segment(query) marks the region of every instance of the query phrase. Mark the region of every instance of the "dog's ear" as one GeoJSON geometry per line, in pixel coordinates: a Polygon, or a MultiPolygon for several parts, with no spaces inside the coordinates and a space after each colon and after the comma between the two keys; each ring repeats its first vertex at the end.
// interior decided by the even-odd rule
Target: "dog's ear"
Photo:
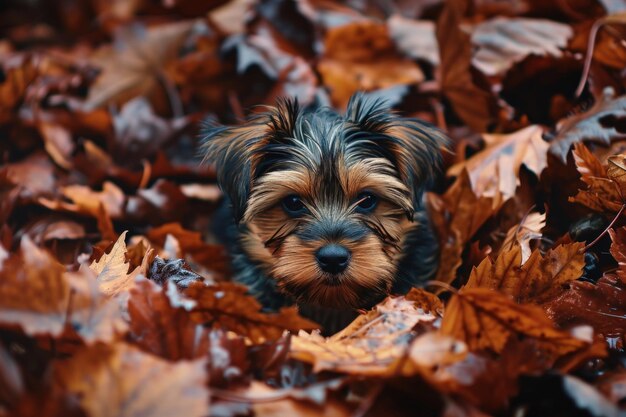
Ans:
{"type": "Polygon", "coordinates": [[[394,113],[384,101],[379,99],[367,98],[362,94],[358,93],[350,99],[346,114],[346,119],[356,131],[366,132],[364,145],[378,148],[376,152],[390,160],[396,167],[402,179],[413,192],[414,201],[418,203],[425,188],[429,186],[440,171],[442,163],[442,149],[448,145],[448,138],[434,126],[414,118],[403,118],[394,113]]]}
{"type": "Polygon", "coordinates": [[[242,219],[246,209],[249,196],[256,176],[257,166],[262,159],[262,151],[271,143],[285,137],[292,135],[293,128],[298,112],[297,101],[279,100],[276,107],[268,107],[266,112],[257,114],[244,123],[238,126],[222,126],[212,122],[206,122],[203,127],[204,142],[202,146],[203,162],[213,164],[216,169],[219,186],[230,200],[237,223],[242,219]]]}

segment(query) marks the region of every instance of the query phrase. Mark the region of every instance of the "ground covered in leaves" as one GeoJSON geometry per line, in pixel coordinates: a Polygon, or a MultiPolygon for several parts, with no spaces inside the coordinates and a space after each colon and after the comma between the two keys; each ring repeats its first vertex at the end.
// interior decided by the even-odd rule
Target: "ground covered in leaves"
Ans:
{"type": "Polygon", "coordinates": [[[0,416],[157,416],[316,415],[345,416],[618,416],[626,413],[626,215],[626,72],[626,2],[619,0],[462,0],[384,1],[252,0],[216,1],[174,0],[4,0],[0,14],[0,416]],[[198,122],[209,116],[233,124],[263,104],[285,95],[342,108],[357,89],[387,100],[400,112],[435,123],[452,137],[451,152],[446,154],[446,174],[425,198],[443,248],[437,282],[403,296],[388,298],[335,336],[324,338],[293,308],[266,314],[244,288],[229,281],[228,259],[210,226],[221,197],[212,168],[198,165],[198,122]]]}

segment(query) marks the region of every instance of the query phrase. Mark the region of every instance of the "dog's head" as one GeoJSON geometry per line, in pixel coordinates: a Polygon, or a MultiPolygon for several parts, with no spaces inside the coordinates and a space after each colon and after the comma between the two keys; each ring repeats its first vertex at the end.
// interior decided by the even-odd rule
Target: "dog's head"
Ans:
{"type": "Polygon", "coordinates": [[[446,141],[441,133],[420,121],[398,117],[384,103],[357,95],[350,102],[344,117],[327,108],[303,112],[295,101],[282,101],[277,106],[237,127],[212,127],[207,130],[206,159],[216,165],[220,185],[231,201],[236,219],[245,229],[242,244],[248,256],[260,264],[276,282],[278,288],[300,302],[335,307],[364,307],[390,291],[405,235],[413,226],[414,213],[419,207],[423,190],[440,166],[440,148],[446,141]]]}

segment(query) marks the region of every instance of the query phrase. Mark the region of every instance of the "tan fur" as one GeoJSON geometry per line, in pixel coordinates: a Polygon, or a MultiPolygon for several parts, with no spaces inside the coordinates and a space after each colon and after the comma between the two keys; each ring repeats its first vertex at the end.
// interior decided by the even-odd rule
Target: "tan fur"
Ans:
{"type": "Polygon", "coordinates": [[[384,293],[390,289],[394,270],[388,267],[391,260],[383,252],[379,240],[371,235],[357,245],[350,242],[342,242],[352,253],[351,261],[346,271],[334,278],[338,281],[337,285],[330,286],[325,284],[326,278],[315,262],[314,253],[319,247],[319,243],[303,242],[294,237],[287,238],[283,244],[284,250],[276,261],[272,270],[272,274],[277,281],[279,288],[291,294],[296,298],[332,307],[358,306],[362,303],[362,298],[384,293]]]}
{"type": "Polygon", "coordinates": [[[361,305],[363,297],[386,293],[391,287],[404,235],[415,224],[405,217],[405,212],[412,209],[409,190],[394,174],[393,168],[387,160],[380,158],[370,158],[355,163],[348,167],[342,164],[339,179],[344,197],[339,201],[322,202],[312,172],[292,170],[270,172],[259,179],[253,187],[244,218],[250,232],[241,241],[250,257],[261,264],[277,282],[278,287],[295,298],[336,307],[361,305]],[[303,241],[291,234],[278,245],[266,244],[272,238],[297,227],[301,219],[293,219],[286,214],[281,205],[282,199],[291,194],[300,195],[313,217],[335,218],[367,216],[367,220],[381,225],[388,234],[393,244],[383,242],[373,234],[358,242],[343,240],[336,242],[345,246],[351,253],[350,263],[346,271],[331,279],[316,264],[315,253],[322,245],[332,242],[316,241],[303,241]],[[353,211],[355,200],[365,189],[379,196],[379,203],[373,214],[359,215],[353,211]],[[326,285],[329,279],[337,281],[337,285],[326,285]]]}

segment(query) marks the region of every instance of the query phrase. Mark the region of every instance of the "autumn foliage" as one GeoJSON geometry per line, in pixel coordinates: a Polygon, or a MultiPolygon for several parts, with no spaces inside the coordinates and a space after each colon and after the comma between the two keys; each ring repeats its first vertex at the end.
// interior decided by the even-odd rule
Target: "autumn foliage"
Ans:
{"type": "Polygon", "coordinates": [[[626,414],[626,78],[626,3],[620,0],[503,1],[479,0],[388,1],[248,0],[218,1],[171,0],[7,0],[0,7],[0,416],[285,416],[308,415],[357,416],[618,416],[626,414]],[[214,169],[199,163],[199,125],[208,117],[232,124],[283,95],[341,108],[356,90],[387,100],[398,112],[434,123],[451,137],[445,172],[424,199],[442,247],[437,280],[401,296],[390,296],[335,335],[323,337],[314,323],[299,316],[296,307],[266,312],[244,287],[231,281],[227,250],[218,244],[224,221],[214,169]]]}

